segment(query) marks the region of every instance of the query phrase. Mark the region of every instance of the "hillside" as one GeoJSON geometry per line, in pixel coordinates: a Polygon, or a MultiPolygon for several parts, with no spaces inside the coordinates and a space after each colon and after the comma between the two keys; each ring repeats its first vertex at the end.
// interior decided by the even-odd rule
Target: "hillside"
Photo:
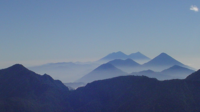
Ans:
{"type": "Polygon", "coordinates": [[[157,56],[148,62],[143,64],[140,68],[141,70],[145,70],[150,69],[156,71],[161,71],[175,65],[182,66],[184,67],[185,65],[173,58],[167,54],[165,53],[161,53],[161,54],[157,56]]]}
{"type": "Polygon", "coordinates": [[[132,73],[130,72],[134,71],[135,68],[139,66],[140,66],[140,64],[136,62],[131,59],[121,60],[123,59],[117,59],[107,62],[113,65],[123,71],[127,72],[128,73],[132,73]]]}
{"type": "Polygon", "coordinates": [[[91,72],[83,76],[83,77],[76,81],[77,82],[81,82],[85,83],[92,82],[96,80],[99,80],[111,78],[124,75],[128,74],[126,73],[112,65],[112,64],[107,63],[102,65],[101,65],[95,69],[91,72]]]}
{"type": "Polygon", "coordinates": [[[97,81],[90,83],[84,87],[80,88],[79,87],[76,91],[72,91],[70,98],[71,105],[75,110],[77,112],[89,112],[87,111],[93,112],[97,111],[102,112],[125,112],[123,111],[130,112],[196,112],[200,111],[200,90],[199,92],[200,81],[193,82],[190,80],[177,80],[159,81],[155,79],[142,76],[123,76],[115,78],[99,81],[97,81]]]}
{"type": "MultiPolygon", "coordinates": [[[[200,88],[200,71],[195,72],[190,75],[185,79],[179,80],[172,80],[160,81],[154,78],[149,78],[145,76],[132,76],[134,75],[116,77],[103,80],[99,80],[89,83],[85,87],[81,87],[75,90],[69,91],[69,89],[65,86],[60,81],[54,80],[48,75],[39,75],[27,69],[23,65],[17,64],[8,68],[0,70],[0,111],[5,112],[73,112],[125,112],[192,112],[200,112],[200,88]]],[[[113,65],[109,64],[105,64],[97,68],[96,70],[110,70],[116,69],[113,65]]],[[[140,73],[154,73],[153,71],[149,70],[140,73]]]]}
{"type": "Polygon", "coordinates": [[[19,64],[17,64],[2,70],[0,70],[0,111],[5,112],[41,112],[48,111],[46,112],[64,111],[68,109],[69,109],[68,104],[63,101],[63,100],[69,92],[68,88],[62,84],[63,83],[57,80],[53,80],[49,75],[39,75],[27,69],[23,66],[19,64]]]}

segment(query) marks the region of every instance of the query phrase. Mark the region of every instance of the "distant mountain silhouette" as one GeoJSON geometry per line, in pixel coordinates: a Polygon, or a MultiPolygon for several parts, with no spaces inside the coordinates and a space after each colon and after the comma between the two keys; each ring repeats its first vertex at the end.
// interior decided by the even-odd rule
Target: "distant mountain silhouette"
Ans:
{"type": "Polygon", "coordinates": [[[137,73],[144,74],[152,74],[157,73],[159,72],[155,72],[151,70],[143,70],[145,71],[141,71],[137,73]]]}
{"type": "Polygon", "coordinates": [[[143,66],[139,69],[150,69],[156,71],[161,71],[170,67],[174,65],[185,66],[185,65],[178,61],[173,58],[167,54],[166,53],[162,53],[156,57],[148,62],[142,65],[143,66]]]}
{"type": "Polygon", "coordinates": [[[85,74],[86,74],[90,72],[100,65],[101,64],[91,63],[81,63],[65,62],[61,62],[57,63],[50,63],[38,66],[30,67],[28,68],[31,70],[39,74],[44,74],[46,73],[50,75],[55,79],[59,79],[63,81],[62,82],[66,83],[69,82],[73,82],[78,79],[82,77],[84,73],[85,74]]]}
{"type": "Polygon", "coordinates": [[[145,76],[152,78],[155,78],[159,80],[163,80],[172,79],[169,75],[161,73],[162,72],[157,72],[150,70],[146,70],[138,72],[133,72],[129,75],[145,76]]]}
{"type": "Polygon", "coordinates": [[[164,74],[169,75],[173,78],[185,79],[183,78],[185,78],[192,73],[196,71],[180,66],[176,65],[175,65],[171,67],[162,71],[161,73],[164,74]]]}
{"type": "MultiPolygon", "coordinates": [[[[17,64],[5,69],[0,70],[0,111],[3,112],[200,112],[200,70],[191,74],[185,79],[177,80],[179,79],[160,81],[154,78],[149,78],[145,76],[137,76],[129,75],[123,76],[119,76],[114,72],[121,73],[125,73],[108,63],[97,67],[93,72],[100,71],[100,72],[105,71],[104,75],[108,76],[114,73],[116,77],[103,80],[100,80],[89,83],[84,87],[81,87],[75,90],[70,91],[67,87],[63,85],[61,81],[54,80],[47,74],[43,75],[39,75],[25,68],[23,65],[17,64]],[[108,75],[108,71],[111,71],[108,75]]],[[[151,70],[150,70],[140,72],[141,74],[152,73],[157,73],[151,70]]],[[[174,66],[169,69],[183,69],[178,66],[174,66]]],[[[96,74],[92,74],[88,76],[95,75],[96,74]]]]}
{"type": "Polygon", "coordinates": [[[134,68],[139,66],[141,65],[131,59],[121,60],[123,59],[117,59],[107,62],[122,70],[123,71],[128,72],[132,72],[134,68]]]}
{"type": "Polygon", "coordinates": [[[150,60],[148,57],[139,52],[130,54],[131,55],[127,55],[120,51],[118,52],[116,52],[109,54],[98,61],[106,62],[117,59],[122,59],[122,60],[130,58],[131,59],[135,61],[137,61],[141,62],[142,60],[142,62],[150,60]]]}
{"type": "Polygon", "coordinates": [[[102,65],[101,65],[95,69],[91,72],[87,74],[80,79],[75,82],[81,82],[85,83],[92,82],[92,81],[105,79],[119,76],[128,74],[126,73],[112,65],[112,64],[107,63],[102,65]]]}
{"type": "Polygon", "coordinates": [[[42,76],[35,73],[26,69],[23,65],[17,64],[5,69],[0,70],[0,100],[0,111],[5,112],[26,112],[24,111],[31,112],[39,112],[46,111],[50,112],[57,111],[66,111],[68,108],[68,104],[62,101],[65,97],[66,98],[65,94],[68,94],[69,91],[67,87],[57,80],[53,80],[50,76],[46,74],[42,76]]]}
{"type": "Polygon", "coordinates": [[[135,52],[137,53],[133,53],[129,55],[128,54],[128,58],[130,58],[137,61],[137,60],[140,61],[144,60],[145,61],[149,61],[150,59],[150,58],[146,56],[139,52],[135,52]]]}
{"type": "Polygon", "coordinates": [[[110,61],[116,59],[126,59],[127,57],[127,55],[120,51],[116,52],[114,52],[109,54],[98,61],[110,61]]]}
{"type": "Polygon", "coordinates": [[[138,72],[133,72],[129,75],[131,75],[146,76],[151,78],[155,78],[159,80],[163,80],[176,79],[184,79],[189,75],[194,72],[196,72],[187,68],[186,68],[176,65],[173,66],[168,68],[160,72],[156,72],[152,70],[148,69],[150,70],[146,70],[138,72]]]}
{"type": "Polygon", "coordinates": [[[141,65],[131,59],[121,60],[123,59],[117,59],[107,62],[117,67],[133,67],[141,65]]]}

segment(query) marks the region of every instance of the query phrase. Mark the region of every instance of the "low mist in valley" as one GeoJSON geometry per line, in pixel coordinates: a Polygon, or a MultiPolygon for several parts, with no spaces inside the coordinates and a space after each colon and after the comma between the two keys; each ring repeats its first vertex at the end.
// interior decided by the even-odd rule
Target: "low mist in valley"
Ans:
{"type": "Polygon", "coordinates": [[[200,0],[123,0],[20,0],[0,0],[0,67],[0,112],[200,112],[200,38],[199,23],[200,17],[199,9],[200,5],[200,0]]]}
{"type": "MultiPolygon", "coordinates": [[[[120,51],[121,52],[117,52],[111,53],[99,60],[93,62],[87,63],[80,63],[66,62],[52,63],[41,65],[42,66],[29,67],[29,69],[37,73],[41,74],[45,74],[45,73],[49,75],[55,79],[61,80],[64,84],[73,90],[86,85],[86,84],[94,81],[107,79],[120,76],[127,76],[131,75],[138,76],[146,76],[151,78],[155,78],[159,80],[181,79],[183,79],[195,71],[192,67],[186,65],[178,61],[169,55],[165,53],[160,53],[159,55],[152,59],[148,58],[149,60],[145,63],[141,64],[136,61],[139,58],[141,61],[142,59],[146,60],[146,56],[139,52],[140,59],[138,56],[137,55],[137,59],[131,58],[127,56],[127,55],[120,51]]],[[[136,53],[131,53],[134,54],[138,54],[138,52],[136,53]]]]}

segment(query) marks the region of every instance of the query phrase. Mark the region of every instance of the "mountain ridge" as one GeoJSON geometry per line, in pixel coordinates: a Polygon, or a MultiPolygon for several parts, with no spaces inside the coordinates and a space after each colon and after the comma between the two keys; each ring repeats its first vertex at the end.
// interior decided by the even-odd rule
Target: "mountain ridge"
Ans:
{"type": "Polygon", "coordinates": [[[128,73],[126,73],[112,65],[113,64],[107,63],[105,64],[103,64],[98,67],[89,73],[85,75],[81,78],[76,81],[77,82],[81,82],[86,83],[91,82],[97,80],[101,80],[114,77],[127,74],[128,73]]]}
{"type": "MultiPolygon", "coordinates": [[[[0,70],[0,111],[17,112],[24,112],[22,111],[31,112],[75,112],[94,112],[98,111],[103,112],[113,112],[117,111],[124,112],[156,112],[196,112],[200,111],[200,88],[199,90],[200,82],[200,70],[193,73],[184,79],[176,79],[170,80],[160,81],[155,78],[150,78],[146,76],[135,76],[131,75],[121,76],[117,76],[112,78],[101,80],[97,80],[87,84],[85,87],[81,87],[71,91],[60,82],[60,85],[52,78],[48,74],[40,75],[35,73],[27,69],[21,65],[16,65],[0,70]]],[[[101,67],[102,69],[111,68],[116,68],[111,64],[101,67]]],[[[152,72],[150,69],[145,72],[152,72]]]]}
{"type": "MultiPolygon", "coordinates": [[[[160,81],[154,78],[149,78],[145,76],[122,76],[109,79],[98,81],[93,82],[88,84],[84,87],[79,88],[75,91],[73,91],[70,101],[74,101],[71,104],[75,111],[84,111],[82,112],[91,111],[98,111],[109,112],[113,111],[140,112],[191,112],[196,112],[200,111],[200,96],[199,98],[200,90],[199,92],[200,81],[196,81],[194,82],[183,79],[181,80],[176,79],[172,80],[160,81]],[[75,103],[80,101],[80,104],[75,103]],[[83,94],[77,94],[81,92],[83,94]],[[89,108],[93,106],[95,108],[89,108]]],[[[197,75],[200,76],[200,74],[197,75]]]]}
{"type": "Polygon", "coordinates": [[[163,70],[163,71],[160,72],[156,72],[150,69],[141,71],[139,72],[133,72],[129,75],[136,75],[143,76],[141,75],[147,76],[153,78],[157,78],[159,80],[163,80],[178,79],[184,79],[189,75],[194,72],[196,72],[192,70],[181,66],[175,65],[173,66],[168,68],[163,70]]]}
{"type": "Polygon", "coordinates": [[[106,62],[117,59],[124,59],[122,60],[130,58],[131,59],[135,61],[147,61],[151,59],[139,52],[133,53],[132,53],[129,55],[126,54],[120,51],[117,52],[114,52],[107,55],[99,60],[97,61],[102,62],[100,61],[106,62]]]}
{"type": "Polygon", "coordinates": [[[135,52],[137,53],[132,53],[127,56],[130,58],[136,60],[150,60],[150,58],[144,55],[140,52],[135,52]]]}
{"type": "Polygon", "coordinates": [[[106,63],[109,63],[117,67],[135,67],[140,65],[140,64],[129,58],[124,60],[120,59],[116,59],[108,62],[106,63]]]}
{"type": "Polygon", "coordinates": [[[195,72],[186,77],[186,80],[195,81],[200,81],[200,69],[195,72]]]}
{"type": "Polygon", "coordinates": [[[183,66],[187,66],[185,65],[173,58],[167,54],[166,53],[162,53],[160,54],[148,62],[143,64],[142,67],[144,69],[150,69],[156,71],[161,71],[172,66],[176,65],[183,66]]]}
{"type": "Polygon", "coordinates": [[[24,67],[24,66],[20,64],[16,64],[12,66],[5,69],[0,70],[0,99],[1,99],[0,103],[1,103],[0,107],[0,111],[19,111],[17,112],[23,111],[27,111],[31,112],[38,111],[46,111],[50,112],[57,111],[62,111],[67,110],[68,106],[66,103],[66,107],[64,107],[65,103],[62,104],[63,101],[60,99],[63,99],[67,97],[63,94],[68,94],[69,90],[66,86],[62,84],[62,82],[54,80],[48,75],[47,74],[43,75],[40,75],[33,72],[24,67]]]}

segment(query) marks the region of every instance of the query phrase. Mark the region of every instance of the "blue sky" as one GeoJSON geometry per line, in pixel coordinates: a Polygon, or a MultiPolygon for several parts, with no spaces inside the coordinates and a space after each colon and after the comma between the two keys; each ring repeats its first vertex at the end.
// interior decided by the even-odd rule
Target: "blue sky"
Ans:
{"type": "Polygon", "coordinates": [[[199,29],[200,23],[200,13],[189,9],[192,5],[200,7],[200,0],[155,0],[151,1],[147,0],[57,0],[59,1],[51,0],[0,0],[0,29],[0,66],[1,68],[9,66],[16,63],[20,63],[29,66],[42,64],[50,62],[85,61],[94,61],[112,52],[121,51],[127,54],[133,53],[139,51],[151,58],[155,57],[162,52],[165,52],[178,60],[195,68],[200,68],[200,33],[199,29]]]}

